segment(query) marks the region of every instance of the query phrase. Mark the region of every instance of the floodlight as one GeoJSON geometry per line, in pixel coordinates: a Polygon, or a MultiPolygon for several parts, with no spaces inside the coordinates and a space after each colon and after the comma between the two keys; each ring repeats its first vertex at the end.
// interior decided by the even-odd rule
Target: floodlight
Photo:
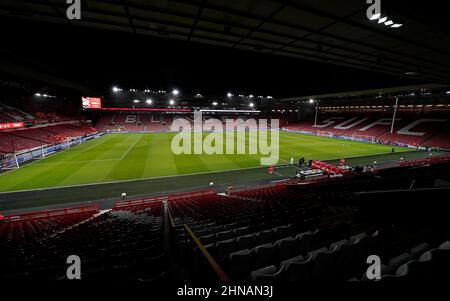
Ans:
{"type": "Polygon", "coordinates": [[[369,19],[372,20],[376,20],[380,18],[381,16],[381,14],[375,14],[369,19]]]}
{"type": "Polygon", "coordinates": [[[385,23],[387,21],[387,17],[382,17],[384,18],[379,19],[378,23],[385,23]]]}

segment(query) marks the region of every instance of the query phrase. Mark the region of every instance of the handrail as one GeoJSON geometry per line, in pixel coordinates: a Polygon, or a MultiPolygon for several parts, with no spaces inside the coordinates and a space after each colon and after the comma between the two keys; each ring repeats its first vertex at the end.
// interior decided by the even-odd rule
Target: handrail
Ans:
{"type": "Polygon", "coordinates": [[[167,203],[168,209],[168,213],[170,224],[172,229],[175,229],[176,226],[172,216],[170,203],[168,201],[167,203]]]}
{"type": "Polygon", "coordinates": [[[230,281],[229,277],[226,274],[220,266],[210,254],[206,249],[187,224],[182,225],[188,233],[189,235],[202,253],[203,255],[214,270],[221,281],[230,281]]]}
{"type": "Polygon", "coordinates": [[[167,200],[168,197],[166,196],[161,196],[157,197],[153,197],[138,199],[128,200],[124,201],[120,201],[116,202],[113,208],[119,208],[133,206],[145,204],[153,203],[155,202],[167,200]]]}
{"type": "Polygon", "coordinates": [[[436,164],[445,162],[450,161],[450,155],[440,155],[440,156],[418,159],[409,160],[400,162],[400,167],[411,167],[428,164],[436,164]]]}
{"type": "Polygon", "coordinates": [[[204,189],[206,190],[202,190],[191,192],[185,192],[173,194],[169,195],[168,198],[169,201],[183,199],[194,197],[210,195],[217,194],[217,191],[213,189],[204,189]]]}
{"type": "Polygon", "coordinates": [[[217,194],[217,191],[213,189],[208,189],[204,190],[190,192],[186,192],[166,195],[135,199],[130,200],[118,201],[115,204],[114,208],[118,208],[137,205],[145,204],[154,202],[159,201],[185,199],[185,198],[208,195],[217,194]]]}
{"type": "Polygon", "coordinates": [[[93,205],[89,205],[77,207],[67,208],[55,209],[40,211],[35,211],[21,214],[17,214],[4,216],[3,221],[7,222],[8,221],[16,221],[34,219],[48,217],[60,216],[70,214],[97,211],[100,209],[99,205],[95,204],[93,205]]]}

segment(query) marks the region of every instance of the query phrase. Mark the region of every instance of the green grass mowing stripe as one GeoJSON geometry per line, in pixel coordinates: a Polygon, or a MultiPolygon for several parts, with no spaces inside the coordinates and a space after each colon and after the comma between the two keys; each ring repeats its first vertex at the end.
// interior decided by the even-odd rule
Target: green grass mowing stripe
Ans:
{"type": "Polygon", "coordinates": [[[120,160],[113,163],[114,165],[108,174],[107,179],[110,180],[124,180],[132,178],[142,178],[144,175],[145,163],[147,159],[148,161],[147,145],[149,137],[148,135],[141,135],[134,138],[135,140],[121,157],[120,160]]]}
{"type": "MultiPolygon", "coordinates": [[[[76,147],[61,153],[2,176],[0,183],[0,191],[5,191],[52,187],[135,179],[233,169],[259,166],[259,160],[261,156],[245,154],[241,155],[174,155],[169,147],[174,133],[159,133],[157,134],[123,134],[109,135],[76,147]]],[[[299,156],[321,160],[326,160],[380,154],[387,154],[391,152],[391,146],[380,145],[297,134],[285,133],[280,133],[280,157],[288,162],[292,156],[297,161],[299,156]]],[[[406,149],[396,148],[399,153],[406,149]]]]}
{"type": "MultiPolygon", "coordinates": [[[[11,190],[40,188],[43,187],[49,187],[62,186],[76,182],[86,184],[93,180],[99,180],[99,173],[103,172],[109,165],[96,163],[97,168],[92,168],[92,161],[86,161],[82,163],[48,165],[44,168],[40,167],[30,167],[18,170],[11,176],[12,180],[9,182],[11,190]],[[82,176],[78,176],[81,172],[82,176]]],[[[121,142],[121,139],[106,139],[107,143],[102,144],[101,148],[107,148],[102,151],[94,151],[87,153],[74,149],[61,153],[60,159],[64,162],[70,158],[77,160],[84,159],[97,160],[109,156],[108,151],[108,146],[113,148],[121,142]]],[[[47,161],[44,158],[43,162],[47,161]]]]}

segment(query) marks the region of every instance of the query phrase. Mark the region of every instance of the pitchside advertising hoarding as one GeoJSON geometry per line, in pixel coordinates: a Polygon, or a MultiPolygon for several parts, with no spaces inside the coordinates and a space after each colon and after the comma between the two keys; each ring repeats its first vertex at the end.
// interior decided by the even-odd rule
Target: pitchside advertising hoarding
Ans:
{"type": "Polygon", "coordinates": [[[0,123],[0,130],[12,129],[21,128],[25,126],[25,123],[23,122],[13,122],[9,123],[0,123]]]}
{"type": "Polygon", "coordinates": [[[102,102],[101,98],[93,97],[82,97],[82,105],[83,109],[101,109],[102,107],[102,102]]]}

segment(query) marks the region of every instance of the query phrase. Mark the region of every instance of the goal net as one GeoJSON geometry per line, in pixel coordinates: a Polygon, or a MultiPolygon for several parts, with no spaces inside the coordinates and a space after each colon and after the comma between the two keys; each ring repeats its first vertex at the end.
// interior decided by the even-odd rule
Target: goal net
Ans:
{"type": "Polygon", "coordinates": [[[329,131],[317,131],[317,135],[319,136],[328,137],[334,137],[334,133],[329,131]]]}
{"type": "Polygon", "coordinates": [[[15,154],[3,154],[5,155],[1,155],[1,166],[2,170],[8,170],[15,169],[19,168],[19,164],[17,160],[17,158],[15,154]]]}
{"type": "Polygon", "coordinates": [[[357,141],[362,141],[375,142],[375,140],[374,136],[366,135],[362,135],[354,134],[351,136],[352,140],[357,141]]]}

